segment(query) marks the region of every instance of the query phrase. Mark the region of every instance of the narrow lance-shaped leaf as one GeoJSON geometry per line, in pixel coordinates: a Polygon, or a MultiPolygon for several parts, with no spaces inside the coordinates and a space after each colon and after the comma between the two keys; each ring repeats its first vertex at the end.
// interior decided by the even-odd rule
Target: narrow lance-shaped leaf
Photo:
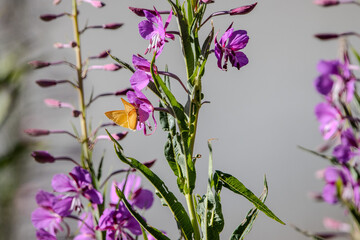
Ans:
{"type": "Polygon", "coordinates": [[[152,184],[161,196],[173,214],[175,219],[180,227],[184,235],[187,240],[192,240],[193,230],[190,219],[185,209],[181,203],[177,199],[172,192],[170,192],[164,182],[154,173],[147,167],[135,159],[125,157],[122,151],[121,145],[112,137],[110,133],[106,130],[109,136],[114,143],[114,146],[116,153],[120,160],[131,167],[136,169],[140,171],[152,184]]]}
{"type": "MultiPolygon", "coordinates": [[[[242,223],[237,227],[230,238],[230,240],[243,240],[245,236],[246,235],[250,232],[257,216],[259,212],[259,210],[255,207],[249,211],[246,217],[242,223]]],[[[264,182],[264,189],[260,197],[259,198],[263,203],[265,202],[268,192],[268,187],[266,177],[265,175],[264,182]]]]}
{"type": "Polygon", "coordinates": [[[263,212],[269,217],[279,222],[280,223],[285,225],[285,223],[278,218],[269,208],[248,189],[237,179],[231,175],[222,172],[217,170],[216,173],[218,177],[218,179],[222,182],[223,186],[236,193],[243,196],[256,206],[259,210],[263,212]]]}
{"type": "Polygon", "coordinates": [[[116,192],[121,201],[123,202],[125,206],[129,211],[134,218],[138,221],[142,228],[143,228],[147,231],[154,237],[158,240],[171,240],[166,236],[162,233],[162,232],[157,229],[153,227],[148,225],[141,215],[138,214],[132,207],[126,199],[126,198],[123,192],[116,186],[116,192]]]}
{"type": "Polygon", "coordinates": [[[133,74],[135,71],[136,70],[132,67],[131,66],[131,65],[125,62],[114,56],[109,53],[108,53],[110,57],[118,63],[124,68],[130,70],[133,74]]]}

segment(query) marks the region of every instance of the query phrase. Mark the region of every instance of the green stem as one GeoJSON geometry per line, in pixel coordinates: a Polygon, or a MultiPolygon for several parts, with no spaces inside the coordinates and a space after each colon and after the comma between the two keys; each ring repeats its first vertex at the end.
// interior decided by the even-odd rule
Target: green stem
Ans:
{"type": "Polygon", "coordinates": [[[193,227],[194,233],[194,238],[195,240],[199,240],[200,238],[200,234],[197,219],[194,205],[193,198],[192,194],[189,193],[185,195],[186,200],[188,209],[190,214],[190,220],[193,227]]]}
{"type": "Polygon", "coordinates": [[[81,136],[82,152],[82,159],[81,159],[83,167],[90,171],[92,170],[91,155],[89,147],[89,143],[87,126],[86,119],[86,107],[84,99],[84,92],[82,72],[83,70],[81,52],[81,46],[79,29],[78,22],[78,12],[77,1],[73,0],[73,14],[72,12],[73,22],[74,36],[77,46],[74,48],[76,57],[76,66],[77,74],[79,102],[79,107],[82,114],[80,116],[80,121],[82,137],[81,136]]]}
{"type": "MultiPolygon", "coordinates": [[[[87,125],[86,116],[86,106],[84,96],[84,90],[83,81],[84,79],[82,75],[83,69],[81,53],[81,49],[80,34],[78,22],[78,13],[77,0],[72,0],[72,15],[74,36],[77,46],[74,48],[76,57],[77,82],[78,86],[79,105],[79,109],[81,112],[80,118],[81,132],[81,138],[82,152],[81,161],[82,167],[86,169],[91,173],[93,185],[95,189],[98,189],[98,182],[95,176],[95,171],[94,173],[91,157],[91,152],[87,125]]],[[[103,208],[103,204],[97,208],[93,210],[93,215],[95,220],[100,218],[100,214],[103,208]]],[[[101,231],[96,231],[96,235],[98,240],[103,240],[103,235],[101,231]]]]}

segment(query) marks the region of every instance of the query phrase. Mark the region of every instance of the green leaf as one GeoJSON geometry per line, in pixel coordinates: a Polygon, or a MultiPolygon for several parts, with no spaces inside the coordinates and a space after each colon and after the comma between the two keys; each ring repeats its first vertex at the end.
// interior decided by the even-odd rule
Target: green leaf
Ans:
{"type": "Polygon", "coordinates": [[[330,161],[330,163],[337,165],[339,164],[335,157],[324,155],[326,154],[322,154],[312,150],[305,148],[301,146],[297,146],[301,149],[305,151],[313,154],[322,158],[330,161]]]}
{"type": "Polygon", "coordinates": [[[99,181],[101,179],[102,173],[102,169],[104,158],[104,153],[103,156],[102,156],[98,167],[97,174],[97,180],[99,181]]]}
{"type": "Polygon", "coordinates": [[[213,163],[212,152],[211,139],[208,140],[209,156],[208,181],[207,189],[207,193],[199,201],[197,208],[197,212],[199,216],[200,220],[201,228],[204,240],[216,240],[220,239],[220,233],[223,229],[224,225],[224,220],[221,207],[220,196],[220,192],[218,191],[214,194],[211,188],[213,185],[213,177],[212,179],[213,171],[213,163]]]}
{"type": "MultiPolygon", "coordinates": [[[[121,201],[125,204],[126,207],[134,218],[138,221],[142,228],[143,228],[147,231],[154,237],[158,240],[171,240],[166,236],[162,233],[162,232],[155,228],[147,224],[143,217],[140,215],[134,210],[133,209],[131,205],[127,200],[123,192],[116,186],[116,192],[121,201]]],[[[146,238],[146,233],[145,236],[146,238]]]]}
{"type": "Polygon", "coordinates": [[[202,57],[203,55],[205,59],[207,59],[209,52],[210,47],[214,37],[214,28],[212,25],[212,28],[210,32],[204,42],[202,46],[201,53],[202,57]]]}
{"type": "Polygon", "coordinates": [[[222,182],[223,186],[236,193],[243,196],[256,206],[256,208],[263,212],[269,217],[279,222],[280,223],[285,225],[285,223],[278,218],[267,206],[248,189],[237,179],[231,175],[222,172],[217,170],[216,172],[215,172],[218,177],[218,180],[222,182]]]}
{"type": "Polygon", "coordinates": [[[131,65],[127,63],[112,55],[108,52],[108,55],[114,60],[118,63],[124,68],[131,71],[133,74],[135,71],[136,70],[132,67],[131,66],[131,65]]]}
{"type": "MultiPolygon", "coordinates": [[[[237,227],[230,238],[230,240],[243,240],[246,234],[248,234],[251,230],[259,211],[257,208],[254,208],[250,210],[247,215],[243,222],[237,227]]],[[[268,192],[268,187],[266,177],[265,175],[264,182],[264,189],[260,197],[259,198],[263,203],[265,202],[268,192]]]]}
{"type": "Polygon", "coordinates": [[[110,133],[106,130],[109,136],[114,143],[116,153],[120,160],[131,167],[136,169],[140,171],[152,184],[158,192],[174,215],[174,217],[181,229],[183,233],[187,240],[191,240],[194,232],[192,226],[190,219],[185,209],[181,203],[177,199],[171,191],[169,191],[167,187],[163,181],[154,173],[147,167],[135,159],[125,157],[122,151],[121,145],[112,137],[110,133]]]}
{"type": "Polygon", "coordinates": [[[151,63],[150,70],[154,81],[156,86],[159,88],[161,88],[170,104],[173,111],[177,119],[179,127],[181,128],[180,131],[186,131],[188,127],[187,124],[187,116],[185,115],[183,106],[177,101],[175,97],[170,90],[166,85],[159,75],[155,74],[154,67],[155,57],[155,53],[151,63]]]}

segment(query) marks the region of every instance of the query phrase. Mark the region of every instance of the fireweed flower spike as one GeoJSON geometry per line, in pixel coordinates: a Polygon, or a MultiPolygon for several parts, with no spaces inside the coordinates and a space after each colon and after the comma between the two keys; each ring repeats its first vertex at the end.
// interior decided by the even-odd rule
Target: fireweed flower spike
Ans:
{"type": "Polygon", "coordinates": [[[171,10],[167,20],[164,26],[161,16],[154,7],[156,14],[144,10],[145,16],[147,19],[140,22],[138,26],[140,35],[145,39],[150,41],[149,45],[145,52],[145,55],[152,50],[156,51],[156,56],[160,55],[163,49],[164,45],[167,40],[164,38],[169,38],[174,40],[174,34],[166,33],[166,29],[169,24],[171,20],[172,14],[171,10]]]}
{"type": "Polygon", "coordinates": [[[57,192],[64,193],[73,193],[74,195],[69,197],[72,201],[71,206],[71,210],[79,210],[83,207],[80,201],[80,194],[86,198],[91,202],[97,204],[101,204],[103,201],[102,194],[93,188],[92,181],[90,173],[86,170],[78,166],[76,166],[69,174],[72,179],[64,174],[58,174],[53,177],[52,181],[52,185],[53,189],[57,192]]]}
{"type": "Polygon", "coordinates": [[[248,64],[248,58],[244,53],[238,50],[243,49],[247,45],[249,38],[245,30],[240,30],[234,31],[231,24],[224,34],[221,38],[219,42],[215,36],[215,55],[218,60],[218,67],[223,70],[227,71],[227,63],[229,60],[233,67],[239,69],[247,64],[248,64]]]}

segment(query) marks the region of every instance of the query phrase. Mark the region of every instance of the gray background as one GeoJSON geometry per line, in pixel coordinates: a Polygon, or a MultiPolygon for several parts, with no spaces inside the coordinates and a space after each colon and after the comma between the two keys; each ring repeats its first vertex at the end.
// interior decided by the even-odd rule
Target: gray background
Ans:
{"type": "MultiPolygon", "coordinates": [[[[262,191],[264,173],[268,178],[269,192],[267,204],[288,226],[283,226],[261,214],[247,239],[306,239],[291,228],[291,224],[312,231],[323,230],[322,219],[327,216],[339,219],[346,219],[341,208],[313,202],[308,196],[308,192],[321,191],[323,184],[315,178],[314,172],[328,165],[325,161],[298,149],[297,144],[313,149],[322,143],[313,111],[315,105],[321,100],[313,88],[313,80],[317,75],[316,64],[319,59],[332,59],[337,57],[338,41],[321,42],[313,38],[313,34],[320,32],[340,32],[356,30],[357,14],[360,9],[352,5],[324,8],[314,6],[311,1],[287,0],[261,1],[250,15],[233,17],[223,16],[214,18],[215,29],[221,36],[232,20],[235,28],[247,30],[251,40],[244,51],[250,60],[250,64],[239,71],[231,68],[228,72],[218,70],[214,56],[210,56],[203,82],[204,98],[212,103],[204,106],[201,111],[195,152],[203,156],[197,161],[198,179],[196,193],[202,195],[206,190],[207,161],[208,157],[207,138],[218,138],[213,142],[214,158],[214,168],[233,174],[257,195],[262,191]]],[[[137,25],[142,19],[131,13],[126,7],[131,6],[150,8],[154,5],[160,10],[168,9],[167,1],[121,1],[107,0],[105,9],[95,9],[86,3],[81,5],[81,26],[87,21],[89,25],[113,22],[125,22],[124,26],[117,31],[88,30],[83,37],[84,56],[95,55],[105,49],[111,49],[113,54],[129,62],[133,53],[143,53],[149,43],[138,35],[137,25]]],[[[56,79],[73,78],[74,74],[65,67],[54,67],[34,72],[27,80],[27,93],[24,99],[23,128],[71,129],[70,123],[78,124],[78,119],[72,119],[67,109],[56,110],[47,108],[41,101],[45,98],[54,98],[77,104],[76,92],[70,87],[64,86],[48,89],[40,89],[34,84],[35,80],[42,78],[56,79]]],[[[27,20],[33,38],[31,53],[26,55],[25,61],[36,59],[47,60],[65,59],[73,62],[74,58],[72,50],[52,50],[53,42],[67,42],[72,40],[71,20],[64,18],[48,23],[40,22],[38,15],[46,13],[59,13],[70,8],[70,1],[66,0],[58,7],[53,7],[50,0],[32,0],[29,6],[27,20]]],[[[39,188],[51,191],[50,181],[53,174],[72,170],[72,164],[39,165],[28,158],[28,172],[23,174],[26,180],[18,193],[16,212],[18,228],[14,239],[32,239],[35,231],[30,222],[30,215],[35,207],[34,195],[39,188]]],[[[132,132],[121,142],[127,154],[143,161],[159,159],[153,169],[158,175],[164,178],[173,192],[177,194],[176,182],[162,155],[165,135],[160,129],[153,135],[145,138],[141,132],[132,132]]],[[[130,71],[123,70],[113,73],[92,71],[86,81],[88,94],[93,88],[95,94],[116,91],[129,86],[130,71]]],[[[252,206],[246,200],[223,189],[222,202],[226,224],[221,239],[227,239],[233,230],[241,221],[252,206]]],[[[77,159],[79,155],[79,145],[67,136],[56,135],[41,139],[41,149],[47,149],[56,156],[67,154],[77,159]]],[[[169,210],[161,206],[157,198],[152,209],[145,213],[146,219],[156,227],[167,231],[171,239],[176,239],[177,231],[169,210]]],[[[157,63],[159,69],[169,64],[169,69],[184,79],[183,66],[177,39],[168,43],[157,63]]],[[[109,97],[95,102],[89,112],[93,126],[106,121],[103,112],[123,107],[119,98],[109,97]]],[[[94,147],[94,162],[98,161],[106,148],[106,160],[105,173],[124,167],[116,158],[111,143],[103,141],[94,147]]],[[[215,4],[209,5],[208,13],[219,10],[225,10],[254,2],[217,0],[215,4]]],[[[184,92],[173,83],[174,90],[181,100],[185,98],[184,92]]],[[[111,128],[112,132],[122,131],[122,128],[111,128]]],[[[149,184],[144,179],[144,187],[151,188],[149,184]]],[[[156,102],[148,90],[146,95],[156,102]]],[[[168,29],[175,30],[174,21],[168,29]]],[[[203,36],[208,33],[209,28],[205,27],[203,36]]],[[[350,39],[355,46],[360,42],[350,39]]],[[[94,61],[94,63],[107,63],[108,61],[94,61]]]]}

